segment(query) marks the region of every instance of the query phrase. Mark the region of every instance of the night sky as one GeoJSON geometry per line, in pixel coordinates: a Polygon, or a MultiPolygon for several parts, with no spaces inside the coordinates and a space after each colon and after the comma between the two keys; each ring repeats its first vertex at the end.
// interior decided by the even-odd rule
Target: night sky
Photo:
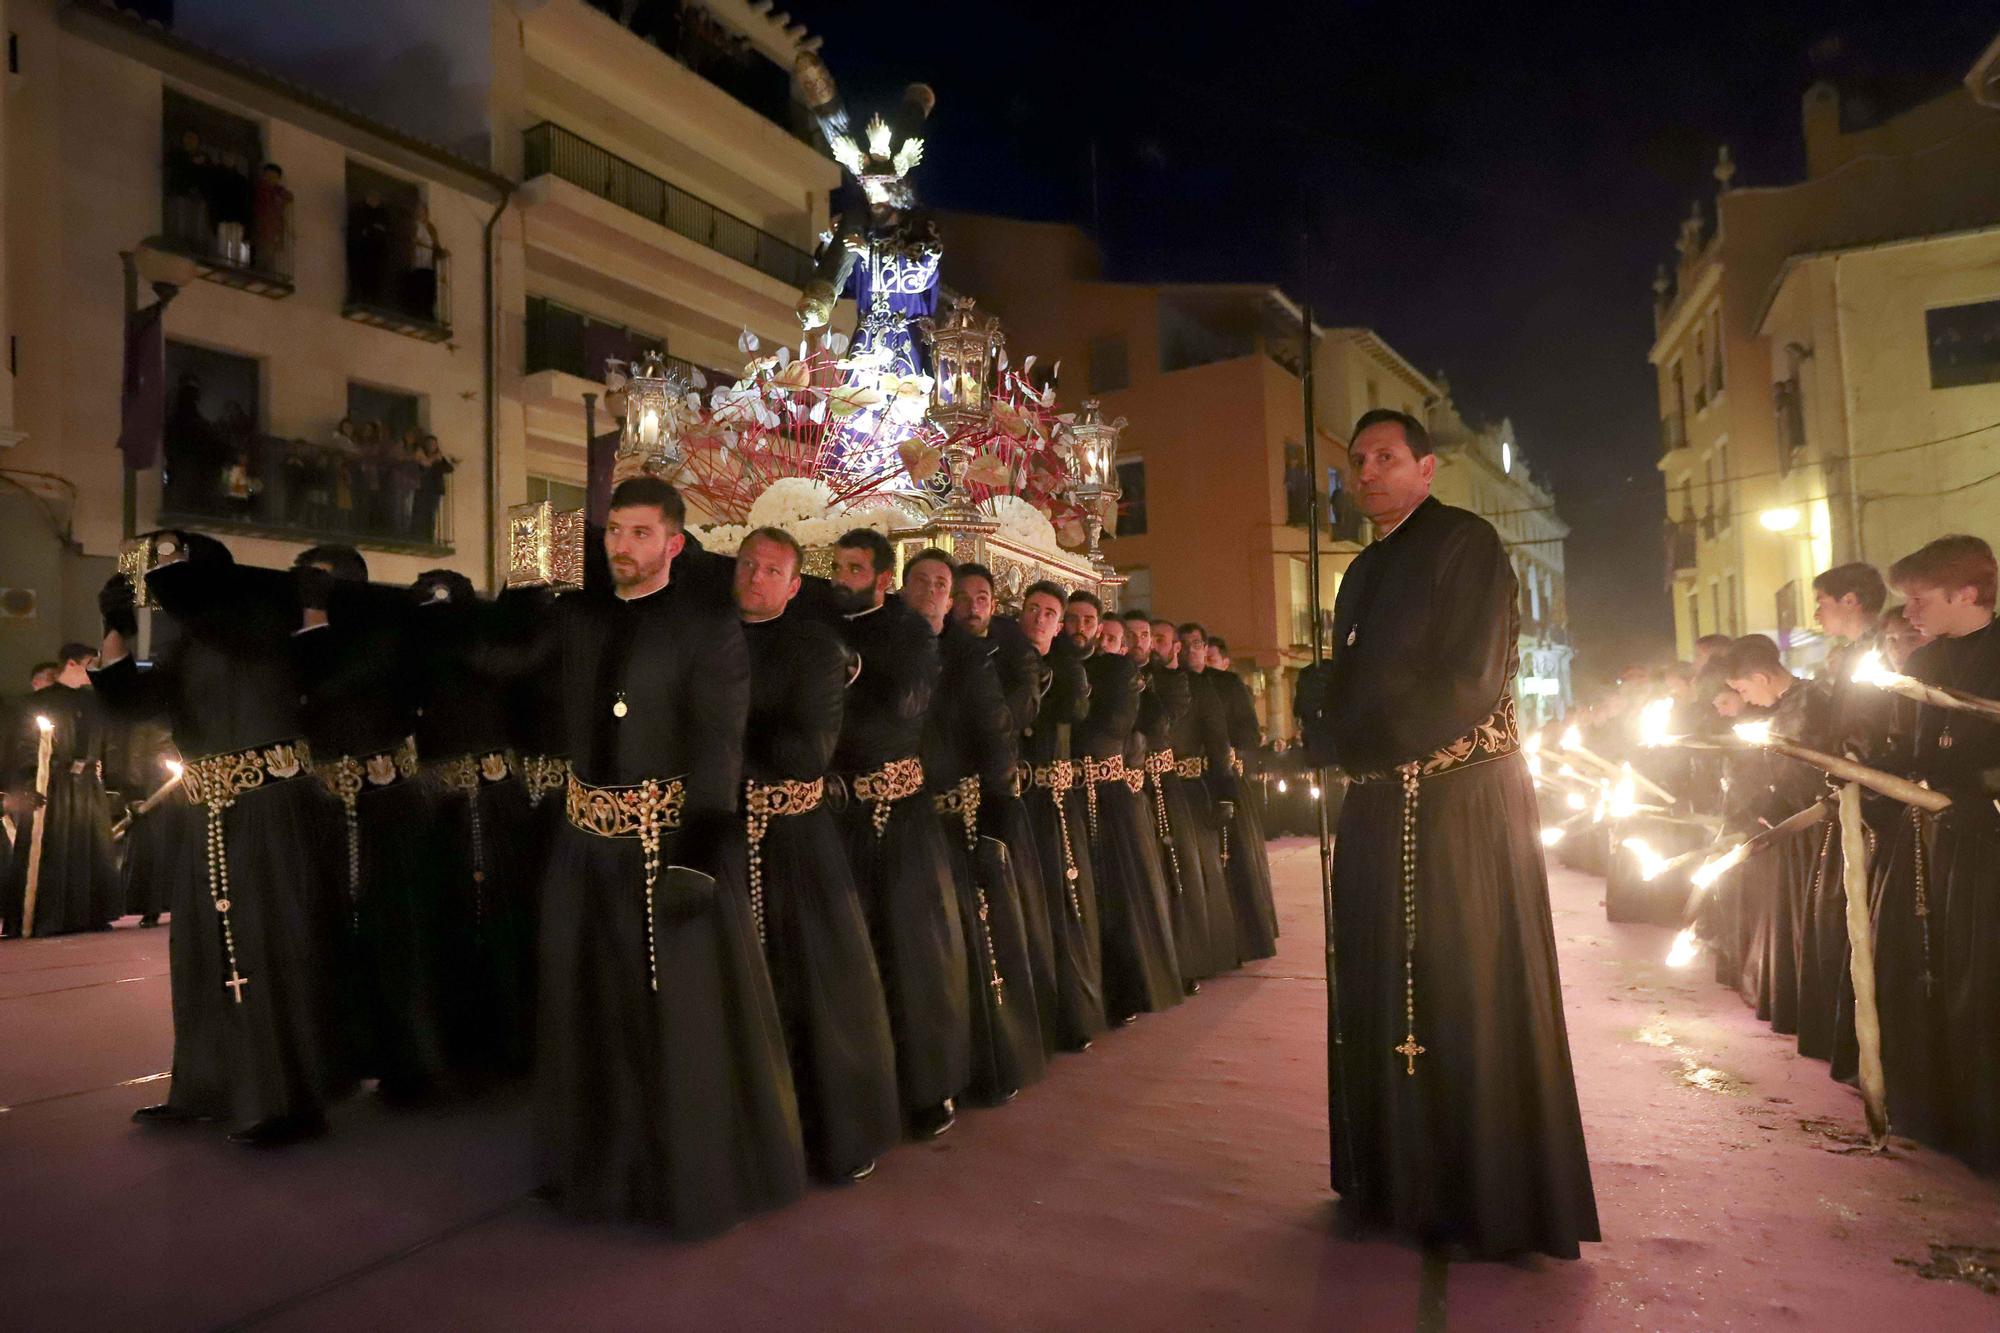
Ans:
{"type": "Polygon", "coordinates": [[[1815,77],[1834,77],[1849,104],[1863,96],[1892,111],[1956,84],[2000,26],[2000,6],[1982,3],[1617,5],[1206,4],[1163,5],[990,3],[944,10],[978,17],[978,27],[922,35],[941,10],[935,3],[797,0],[786,7],[826,39],[823,53],[855,109],[889,108],[904,81],[929,81],[939,98],[919,189],[938,206],[1093,224],[1117,279],[1270,281],[1298,293],[1301,209],[1309,206],[1315,249],[1314,304],[1323,323],[1371,325],[1424,371],[1444,370],[1468,420],[1513,419],[1523,451],[1574,532],[1567,551],[1571,614],[1585,678],[1614,673],[1627,657],[1668,652],[1672,621],[1664,589],[1655,384],[1645,356],[1652,337],[1650,279],[1696,197],[1712,220],[1716,145],[1730,144],[1740,186],[1785,184],[1803,175],[1799,99],[1815,77]]]}

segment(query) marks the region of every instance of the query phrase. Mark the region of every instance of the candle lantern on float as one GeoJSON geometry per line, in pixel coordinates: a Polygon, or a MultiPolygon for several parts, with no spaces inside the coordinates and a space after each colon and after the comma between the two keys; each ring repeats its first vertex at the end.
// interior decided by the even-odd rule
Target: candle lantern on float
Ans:
{"type": "Polygon", "coordinates": [[[681,377],[668,371],[659,351],[647,351],[639,362],[633,365],[624,387],[625,401],[624,427],[618,452],[621,458],[640,458],[646,472],[670,481],[685,462],[685,448],[682,438],[682,418],[687,386],[681,377]]]}
{"type": "Polygon", "coordinates": [[[1094,567],[1106,575],[1112,571],[1109,563],[1100,552],[1100,542],[1105,526],[1113,519],[1121,492],[1115,481],[1118,446],[1127,422],[1123,416],[1107,423],[1102,416],[1098,399],[1086,399],[1074,420],[1063,427],[1058,438],[1068,476],[1070,497],[1083,509],[1089,541],[1088,554],[1094,567]]]}
{"type": "Polygon", "coordinates": [[[934,484],[943,514],[970,517],[977,509],[965,484],[978,440],[992,428],[994,413],[992,395],[1005,340],[998,318],[977,316],[973,297],[953,297],[952,309],[941,321],[925,317],[914,321],[930,352],[933,372],[932,398],[926,417],[946,435],[941,467],[934,484]]]}

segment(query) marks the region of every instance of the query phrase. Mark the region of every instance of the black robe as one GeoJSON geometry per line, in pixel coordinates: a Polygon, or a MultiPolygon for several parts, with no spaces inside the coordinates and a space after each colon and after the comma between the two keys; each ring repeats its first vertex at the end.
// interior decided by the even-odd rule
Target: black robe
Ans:
{"type": "MultiPolygon", "coordinates": [[[[1399,780],[1354,782],[1342,809],[1334,862],[1340,1042],[1333,1062],[1334,1183],[1357,1222],[1488,1256],[1535,1250],[1571,1258],[1598,1227],[1567,1042],[1534,792],[1523,757],[1511,752],[1420,781],[1415,843],[1414,1018],[1406,1013],[1403,791],[1399,780]],[[1398,1049],[1412,1029],[1424,1052],[1411,1059],[1398,1049]]],[[[1308,733],[1321,743],[1313,762],[1367,776],[1426,759],[1507,708],[1517,634],[1517,596],[1511,565],[1494,528],[1471,513],[1429,500],[1354,560],[1338,594],[1325,716],[1308,733]]]]}
{"type": "Polygon", "coordinates": [[[1007,843],[979,830],[985,792],[1006,793],[1013,778],[1014,752],[1012,724],[987,642],[948,619],[938,637],[941,671],[927,715],[921,745],[927,789],[940,800],[967,777],[980,780],[981,805],[964,814],[939,810],[940,825],[957,892],[969,966],[968,999],[972,1033],[970,1094],[985,1102],[1003,1101],[1044,1075],[1045,1055],[1021,900],[1007,843]]]}
{"type": "Polygon", "coordinates": [[[202,838],[202,817],[177,789],[142,816],[137,807],[172,777],[166,759],[178,761],[165,720],[156,719],[117,724],[122,754],[120,802],[132,816],[123,836],[119,864],[122,912],[154,920],[168,911],[168,871],[176,855],[174,848],[181,839],[202,838]]]}
{"type": "Polygon", "coordinates": [[[899,1085],[906,1111],[926,1111],[963,1092],[970,1079],[969,961],[950,856],[928,789],[892,803],[878,829],[873,806],[852,793],[852,780],[918,754],[924,720],[941,671],[936,643],[927,623],[893,597],[876,609],[837,621],[846,645],[861,658],[860,671],[849,691],[833,765],[846,791],[841,818],[851,866],[870,926],[896,1044],[899,1085]]]}
{"type": "Polygon", "coordinates": [[[1244,959],[1262,959],[1276,955],[1277,923],[1261,818],[1241,797],[1242,783],[1233,770],[1226,697],[1218,681],[1221,673],[1206,670],[1189,675],[1204,754],[1208,762],[1204,782],[1217,809],[1228,805],[1223,851],[1223,866],[1235,919],[1237,951],[1244,959]]]}
{"type": "Polygon", "coordinates": [[[1243,848],[1247,868],[1258,888],[1258,903],[1275,941],[1279,933],[1268,860],[1266,821],[1261,787],[1262,737],[1248,681],[1232,671],[1209,668],[1202,675],[1223,704],[1228,742],[1237,766],[1242,769],[1235,786],[1235,830],[1232,836],[1232,856],[1237,845],[1243,848]]]}
{"type": "Polygon", "coordinates": [[[536,1063],[536,1142],[540,1180],[567,1212],[653,1220],[684,1238],[715,1233],[758,1211],[796,1199],[805,1189],[804,1152],[782,1025],[758,941],[746,886],[731,865],[750,686],[746,644],[733,610],[688,585],[674,584],[635,601],[592,590],[559,598],[545,631],[546,656],[526,667],[560,673],[563,743],[581,783],[608,788],[679,778],[684,784],[680,827],[661,836],[652,918],[648,918],[644,851],[639,838],[602,836],[565,823],[543,883],[536,1063]],[[675,884],[674,866],[720,875],[707,892],[675,884]]]}
{"type": "MultiPolygon", "coordinates": [[[[1155,815],[1123,780],[1094,783],[1094,796],[1086,789],[1086,808],[1094,798],[1095,818],[1090,820],[1092,857],[1099,902],[1105,1006],[1109,1016],[1123,1021],[1143,1012],[1157,1012],[1179,1003],[1183,993],[1155,815]]],[[[1130,658],[1094,652],[1084,659],[1091,690],[1091,710],[1073,737],[1078,756],[1101,760],[1126,757],[1139,711],[1142,685],[1136,664],[1130,658]]]]}
{"type": "MultiPolygon", "coordinates": [[[[1080,785],[1061,793],[1037,783],[1024,799],[1042,864],[1055,973],[1054,1025],[1060,1047],[1074,1049],[1090,1043],[1106,1026],[1098,900],[1085,803],[1080,785]]],[[[1067,638],[1059,634],[1041,661],[1047,681],[1034,721],[1022,733],[1022,760],[1033,770],[1072,760],[1072,733],[1089,710],[1089,683],[1082,659],[1067,638]]]]}
{"type": "Polygon", "coordinates": [[[1006,755],[1018,781],[998,790],[982,790],[981,832],[1006,844],[1021,904],[1038,1013],[1047,1051],[1062,1047],[1057,1019],[1056,968],[1049,897],[1052,890],[1027,803],[1030,772],[1022,767],[1021,738],[1034,724],[1047,681],[1039,653],[1012,618],[995,618],[984,637],[990,648],[1007,712],[1006,755]]]}
{"type": "Polygon", "coordinates": [[[432,1089],[445,1070],[447,1049],[435,802],[431,791],[388,758],[414,734],[417,702],[410,651],[408,591],[402,589],[336,582],[330,593],[327,624],[300,632],[293,640],[304,692],[304,726],[323,785],[332,787],[343,758],[362,770],[350,846],[345,807],[334,812],[341,839],[340,879],[345,909],[340,915],[342,1016],[358,1071],[378,1078],[390,1096],[414,1096],[432,1089]]]}
{"type": "Polygon", "coordinates": [[[1191,989],[1198,980],[1235,964],[1233,956],[1220,967],[1216,965],[1211,937],[1206,866],[1192,808],[1176,773],[1151,771],[1160,765],[1148,762],[1174,748],[1175,731],[1194,711],[1187,675],[1150,662],[1142,669],[1146,687],[1141,693],[1139,715],[1126,756],[1127,765],[1147,773],[1140,799],[1145,813],[1152,815],[1159,837],[1159,853],[1165,874],[1178,963],[1184,987],[1191,989]]]}
{"type": "MultiPolygon", "coordinates": [[[[332,964],[344,858],[324,795],[302,768],[240,794],[221,816],[235,963],[245,984],[232,991],[223,928],[211,895],[207,837],[176,840],[167,869],[174,1054],[169,1103],[184,1113],[226,1121],[239,1128],[281,1118],[313,1119],[349,1082],[349,1070],[333,1022],[332,964]]],[[[128,655],[91,673],[96,690],[113,711],[128,718],[166,716],[178,751],[187,761],[295,742],[302,738],[301,695],[291,640],[299,616],[286,579],[274,572],[183,561],[148,576],[166,608],[155,614],[155,633],[170,638],[144,671],[128,655]]]]}
{"type": "MultiPolygon", "coordinates": [[[[112,854],[110,805],[103,778],[108,718],[92,690],[55,683],[23,700],[4,780],[7,789],[32,795],[37,774],[41,732],[34,719],[49,719],[51,751],[39,854],[33,936],[42,936],[102,929],[121,914],[121,890],[112,854]]],[[[0,923],[9,934],[23,934],[25,896],[34,850],[32,811],[21,822],[10,870],[0,895],[0,923]]]]}
{"type": "MultiPolygon", "coordinates": [[[[1200,882],[1206,903],[1210,971],[1216,973],[1232,970],[1246,960],[1236,920],[1235,900],[1221,856],[1222,815],[1205,780],[1182,778],[1177,774],[1166,780],[1170,795],[1176,792],[1187,807],[1200,865],[1200,882]]],[[[1212,743],[1213,712],[1196,705],[1202,678],[1181,667],[1170,675],[1178,677],[1188,702],[1172,726],[1171,735],[1177,763],[1205,756],[1212,743]]]]}
{"type": "MultiPolygon", "coordinates": [[[[775,997],[787,1039],[808,1154],[818,1172],[833,1178],[860,1170],[901,1137],[895,1054],[882,985],[838,823],[824,798],[816,809],[768,819],[759,848],[764,946],[775,997]]],[[[832,630],[793,611],[765,622],[744,624],[752,681],[743,765],[749,783],[812,782],[826,774],[840,730],[847,676],[846,653],[832,630]]]]}

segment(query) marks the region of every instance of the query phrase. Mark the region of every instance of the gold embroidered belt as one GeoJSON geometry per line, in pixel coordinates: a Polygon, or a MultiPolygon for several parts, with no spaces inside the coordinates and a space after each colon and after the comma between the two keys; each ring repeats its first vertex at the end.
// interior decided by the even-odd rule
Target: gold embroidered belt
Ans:
{"type": "Polygon", "coordinates": [[[1113,781],[1123,782],[1125,777],[1123,755],[1113,755],[1101,760],[1084,755],[1077,760],[1079,779],[1084,788],[1087,818],[1090,835],[1094,840],[1098,831],[1098,785],[1113,781]]]}
{"type": "Polygon", "coordinates": [[[582,781],[571,772],[567,782],[566,813],[570,823],[579,830],[603,838],[638,838],[643,852],[649,982],[652,990],[658,992],[657,945],[654,900],[660,862],[661,833],[679,829],[686,792],[684,779],[650,780],[634,785],[597,787],[582,781]]]}
{"type": "Polygon", "coordinates": [[[1058,759],[1046,764],[1032,767],[1032,780],[1034,785],[1048,790],[1058,797],[1071,789],[1077,780],[1077,768],[1073,761],[1066,759],[1058,759]]]}
{"type": "Polygon", "coordinates": [[[1073,919],[1081,925],[1083,918],[1077,884],[1080,878],[1067,819],[1066,794],[1075,786],[1078,775],[1077,763],[1068,759],[1056,759],[1047,764],[1032,767],[1032,784],[1048,791],[1055,811],[1062,843],[1066,880],[1073,919]]]}
{"type": "Polygon", "coordinates": [[[1406,1037],[1392,1050],[1406,1060],[1406,1074],[1414,1077],[1416,1056],[1426,1053],[1415,1034],[1414,959],[1418,922],[1416,900],[1419,841],[1419,799],[1422,780],[1505,757],[1519,750],[1515,702],[1507,693],[1489,717],[1465,735],[1420,760],[1403,763],[1389,772],[1355,775],[1350,780],[1359,783],[1378,783],[1394,779],[1401,786],[1400,881],[1404,919],[1406,1037]]]}
{"type": "Polygon", "coordinates": [[[326,761],[308,760],[313,777],[342,804],[346,834],[351,926],[358,928],[358,904],[361,876],[361,856],[357,798],[365,789],[387,787],[416,776],[419,768],[415,739],[407,737],[392,748],[363,756],[345,755],[326,761]]]}
{"type": "Polygon", "coordinates": [[[954,816],[960,821],[966,846],[970,850],[977,846],[977,820],[981,797],[981,782],[978,775],[970,775],[961,779],[950,788],[933,796],[933,806],[940,815],[954,816]]]}
{"type": "Polygon", "coordinates": [[[559,756],[530,754],[519,756],[519,768],[531,807],[537,809],[545,797],[557,791],[566,789],[570,771],[568,759],[559,756]]]}
{"type": "Polygon", "coordinates": [[[466,754],[449,759],[429,762],[424,767],[425,775],[433,781],[449,789],[469,792],[476,791],[480,784],[501,782],[518,770],[516,758],[512,750],[497,750],[478,754],[466,754]]]}
{"type": "Polygon", "coordinates": [[[1178,766],[1174,751],[1170,748],[1152,752],[1147,755],[1144,762],[1144,770],[1146,774],[1155,778],[1177,771],[1178,766]]]}
{"type": "Polygon", "coordinates": [[[206,854],[210,896],[220,922],[229,977],[224,984],[239,1005],[243,1002],[242,989],[250,980],[239,972],[230,913],[232,906],[223,816],[240,795],[271,783],[295,778],[311,766],[310,747],[302,740],[185,761],[181,788],[191,802],[206,809],[206,854]]]}
{"type": "Polygon", "coordinates": [[[855,776],[850,785],[855,797],[870,804],[874,831],[877,838],[883,837],[893,804],[920,793],[924,784],[923,768],[919,757],[911,756],[892,761],[877,770],[855,776]]]}
{"type": "Polygon", "coordinates": [[[1178,772],[1178,764],[1172,749],[1168,748],[1147,754],[1143,771],[1151,780],[1157,834],[1172,868],[1175,895],[1179,896],[1183,890],[1177,849],[1172,834],[1162,779],[1166,774],[1178,772]]]}
{"type": "Polygon", "coordinates": [[[763,884],[762,844],[772,819],[807,813],[821,806],[825,793],[825,780],[821,778],[809,781],[791,780],[768,783],[746,780],[746,826],[748,845],[748,866],[752,908],[760,944],[766,939],[763,884]]]}
{"type": "Polygon", "coordinates": [[[1184,779],[1193,780],[1199,779],[1205,775],[1208,766],[1206,756],[1197,756],[1180,760],[1175,765],[1176,775],[1184,779]]]}

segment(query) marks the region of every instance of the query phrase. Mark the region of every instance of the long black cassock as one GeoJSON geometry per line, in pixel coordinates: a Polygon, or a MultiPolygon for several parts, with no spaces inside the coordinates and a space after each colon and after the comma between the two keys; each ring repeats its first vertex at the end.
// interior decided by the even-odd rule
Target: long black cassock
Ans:
{"type": "Polygon", "coordinates": [[[745,624],[752,688],[745,743],[748,875],[778,1007],[787,1037],[808,1152],[815,1168],[829,1177],[843,1177],[867,1165],[902,1136],[894,1048],[880,975],[838,824],[824,798],[825,778],[840,731],[847,677],[847,652],[831,629],[792,610],[769,620],[745,624]]]}
{"type": "Polygon", "coordinates": [[[1183,993],[1154,813],[1140,805],[1140,786],[1128,779],[1125,760],[1139,711],[1142,678],[1131,658],[1099,652],[1087,654],[1084,665],[1090,681],[1091,709],[1074,736],[1089,829],[1100,917],[1104,995],[1107,1015],[1121,1021],[1178,1005],[1183,993]]]}
{"type": "Polygon", "coordinates": [[[1206,762],[1204,780],[1218,809],[1228,806],[1223,836],[1225,873],[1235,913],[1239,952],[1251,960],[1275,956],[1278,930],[1262,821],[1242,797],[1243,783],[1228,728],[1228,686],[1222,672],[1206,669],[1190,676],[1196,708],[1200,715],[1206,762]]]}
{"type": "Polygon", "coordinates": [[[781,1022],[757,938],[747,887],[731,870],[725,847],[735,833],[750,682],[745,640],[732,607],[675,581],[663,590],[630,601],[592,590],[559,599],[546,639],[562,682],[563,740],[573,768],[565,823],[551,856],[542,891],[536,1069],[536,1136],[541,1180],[567,1212],[657,1221],[683,1237],[711,1234],[804,1192],[805,1168],[798,1112],[781,1022]],[[676,866],[722,874],[706,892],[671,872],[676,866]]]}
{"type": "Polygon", "coordinates": [[[919,751],[924,720],[939,678],[940,664],[935,638],[923,619],[893,597],[873,610],[841,618],[838,628],[863,665],[848,695],[834,765],[846,794],[842,821],[851,865],[869,922],[895,1037],[899,1083],[906,1111],[928,1111],[964,1091],[970,1079],[969,969],[958,899],[941,828],[921,778],[919,751]]]}
{"type": "Polygon", "coordinates": [[[174,1049],[169,1105],[188,1115],[225,1120],[239,1128],[280,1119],[313,1120],[345,1082],[345,1063],[332,1025],[330,963],[340,895],[335,878],[343,860],[324,798],[306,771],[298,678],[291,639],[299,614],[286,577],[270,571],[237,568],[221,544],[196,536],[193,559],[161,567],[147,577],[160,608],[154,629],[173,635],[143,672],[129,655],[92,673],[93,684],[112,711],[128,717],[166,716],[188,772],[181,793],[202,810],[201,836],[175,843],[167,869],[174,1049]]]}
{"type": "Polygon", "coordinates": [[[1213,966],[1203,858],[1193,823],[1193,815],[1172,764],[1174,760],[1173,735],[1176,725],[1194,710],[1185,675],[1150,662],[1141,670],[1146,685],[1140,696],[1140,710],[1126,755],[1126,766],[1146,775],[1140,795],[1144,811],[1154,822],[1167,891],[1177,959],[1183,986],[1188,988],[1218,970],[1213,966]]]}
{"type": "Polygon", "coordinates": [[[1222,701],[1236,787],[1235,806],[1236,829],[1232,836],[1232,856],[1240,845],[1243,855],[1252,858],[1251,869],[1261,887],[1260,906],[1266,915],[1273,940],[1281,933],[1276,915],[1266,843],[1267,837],[1260,776],[1264,743],[1249,683],[1232,670],[1206,669],[1203,674],[1222,701]]]}
{"type": "Polygon", "coordinates": [[[1058,1022],[1058,999],[1050,898],[1052,889],[1027,805],[1033,774],[1024,759],[1022,741],[1035,722],[1048,681],[1040,655],[1013,619],[995,618],[983,639],[990,649],[1007,711],[1006,757],[1014,770],[1014,779],[1000,789],[982,789],[980,831],[1005,843],[1020,897],[1036,999],[1046,1049],[1051,1052],[1062,1047],[1058,1022]]]}
{"type": "Polygon", "coordinates": [[[431,795],[418,778],[418,757],[413,736],[416,702],[407,623],[410,611],[408,590],[335,581],[328,593],[327,624],[301,632],[293,639],[304,696],[303,718],[315,776],[340,806],[343,949],[339,969],[341,1013],[360,1073],[377,1077],[388,1096],[415,1096],[432,1089],[446,1067],[440,948],[439,882],[431,795]]]}
{"type": "Polygon", "coordinates": [[[38,768],[41,731],[34,719],[45,718],[50,724],[50,759],[39,852],[35,850],[31,812],[22,819],[0,917],[9,933],[22,934],[25,895],[31,870],[37,883],[33,935],[40,936],[101,929],[121,914],[119,878],[112,857],[110,803],[102,780],[108,719],[100,702],[87,687],[69,687],[58,682],[24,699],[5,783],[11,790],[33,793],[38,768]]]}
{"type": "MultiPolygon", "coordinates": [[[[1746,862],[1733,876],[1747,883],[1761,880],[1760,913],[1752,923],[1750,948],[1756,960],[1754,990],[1748,995],[1758,1014],[1780,1034],[1797,1034],[1808,979],[1800,967],[1815,880],[1824,864],[1831,870],[1830,852],[1838,818],[1828,818],[1813,826],[1786,834],[1775,845],[1746,862]]],[[[1821,769],[1767,752],[1754,756],[1748,783],[1732,781],[1731,802],[1741,797],[1756,811],[1759,824],[1773,827],[1831,794],[1821,769]]],[[[1771,712],[1772,734],[1824,752],[1832,746],[1830,696],[1813,684],[1801,681],[1791,687],[1771,712]]]]}
{"type": "Polygon", "coordinates": [[[1044,1075],[1045,1057],[1021,901],[1006,843],[979,830],[984,791],[1005,792],[1013,780],[1014,751],[1011,723],[987,643],[949,619],[938,636],[941,672],[923,732],[922,753],[926,783],[937,810],[957,892],[969,966],[968,997],[972,1033],[970,1094],[984,1101],[1004,1100],[1044,1075]]]}
{"type": "Polygon", "coordinates": [[[1338,594],[1326,712],[1307,730],[1315,764],[1339,764],[1353,779],[1341,815],[1334,865],[1340,1058],[1333,1062],[1334,1184],[1357,1221],[1432,1242],[1463,1245],[1479,1256],[1535,1251],[1573,1258],[1598,1227],[1566,1036],[1534,791],[1515,741],[1509,685],[1514,672],[1518,610],[1512,567],[1494,528],[1474,514],[1429,500],[1354,560],[1338,594]]]}
{"type": "Polygon", "coordinates": [[[1226,870],[1220,858],[1222,818],[1205,780],[1207,751],[1212,747],[1213,712],[1196,705],[1200,677],[1182,667],[1161,674],[1163,691],[1174,691],[1186,699],[1169,728],[1175,769],[1162,777],[1177,833],[1184,828],[1194,847],[1199,874],[1189,881],[1188,888],[1200,887],[1206,911],[1209,971],[1215,974],[1235,969],[1243,960],[1235,909],[1226,870]],[[1174,813],[1185,806],[1185,823],[1174,813]]]}
{"type": "Polygon", "coordinates": [[[1080,656],[1067,638],[1059,634],[1041,660],[1047,681],[1035,718],[1022,734],[1022,759],[1029,767],[1033,786],[1025,801],[1043,868],[1055,971],[1054,1023],[1059,1047],[1073,1050],[1089,1044],[1105,1027],[1098,900],[1085,803],[1072,750],[1072,732],[1089,711],[1089,681],[1080,656]]]}
{"type": "Polygon", "coordinates": [[[122,777],[125,801],[133,815],[125,836],[120,874],[123,912],[157,923],[158,916],[169,911],[168,883],[179,845],[186,841],[200,842],[204,835],[201,813],[175,790],[143,815],[136,808],[170,778],[165,759],[179,760],[172,747],[171,729],[163,719],[149,719],[124,725],[125,773],[122,777]]]}
{"type": "MultiPolygon", "coordinates": [[[[1917,704],[1908,711],[1914,725],[1910,773],[1953,797],[1953,806],[1935,817],[1905,813],[1887,839],[1875,889],[1878,988],[1888,1112],[1893,1130],[1955,1154],[1980,1171],[2000,1171],[2000,869],[2000,818],[1992,802],[2000,788],[2000,725],[1979,715],[1917,704]]],[[[1912,654],[1904,670],[1918,680],[1988,698],[2000,696],[2000,622],[1972,634],[1933,641],[1912,654]]]]}

